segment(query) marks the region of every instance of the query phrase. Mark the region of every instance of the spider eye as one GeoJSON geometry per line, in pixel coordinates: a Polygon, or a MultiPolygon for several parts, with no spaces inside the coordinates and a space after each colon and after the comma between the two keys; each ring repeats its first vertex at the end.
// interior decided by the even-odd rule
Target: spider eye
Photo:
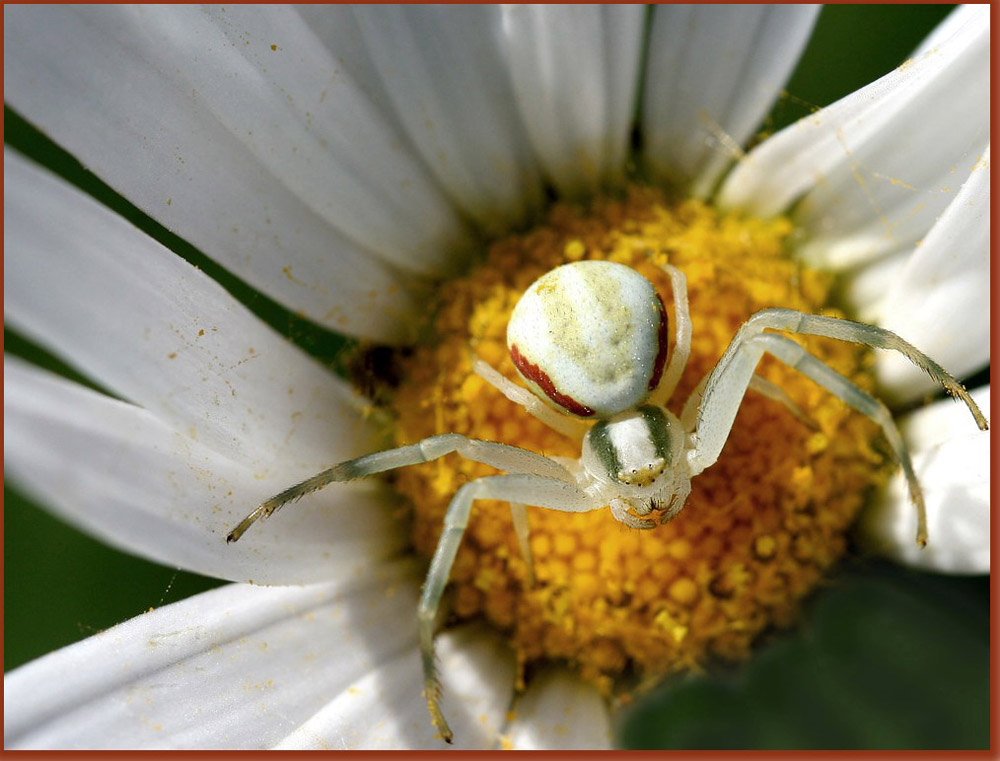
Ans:
{"type": "Polygon", "coordinates": [[[559,408],[579,417],[605,418],[640,405],[659,382],[666,361],[668,328],[665,309],[652,284],[635,270],[622,264],[602,261],[581,261],[557,267],[537,280],[523,294],[514,309],[508,325],[508,345],[515,367],[535,393],[559,408]]]}

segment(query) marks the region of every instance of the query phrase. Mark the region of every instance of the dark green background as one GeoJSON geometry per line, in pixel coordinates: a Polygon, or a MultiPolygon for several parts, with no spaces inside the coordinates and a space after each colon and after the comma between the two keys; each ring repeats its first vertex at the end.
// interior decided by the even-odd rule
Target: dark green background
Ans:
{"type": "MultiPolygon", "coordinates": [[[[850,564],[810,606],[802,631],[767,642],[748,668],[720,669],[707,678],[667,684],[623,716],[620,738],[628,747],[985,747],[988,742],[988,580],[935,577],[864,562],[850,564]]],[[[115,552],[55,519],[5,484],[4,554],[4,670],[144,612],[214,586],[218,582],[115,552]]],[[[860,87],[899,65],[951,6],[830,6],[823,10],[814,35],[787,89],[791,96],[778,103],[763,129],[772,131],[860,87]]],[[[70,179],[212,275],[267,322],[324,361],[336,365],[345,341],[301,320],[241,283],[126,202],[5,108],[5,142],[70,179]]],[[[41,349],[5,329],[5,350],[86,382],[41,349]]]]}

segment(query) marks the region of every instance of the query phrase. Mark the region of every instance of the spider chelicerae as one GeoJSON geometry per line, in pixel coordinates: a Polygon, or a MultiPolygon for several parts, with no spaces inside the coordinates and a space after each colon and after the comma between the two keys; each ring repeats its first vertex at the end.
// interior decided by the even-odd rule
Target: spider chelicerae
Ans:
{"type": "Polygon", "coordinates": [[[680,513],[691,490],[691,479],[718,461],[745,393],[750,388],[783,404],[808,425],[808,418],[782,389],[754,373],[765,352],[801,373],[878,424],[904,472],[918,516],[917,544],[927,543],[925,503],[906,447],[887,407],[786,336],[774,331],[822,336],[900,352],[968,406],[980,430],[988,427],[985,417],[963,387],[937,363],[891,331],[866,324],[780,308],[765,309],[752,315],[740,328],[717,364],[688,397],[679,418],[666,408],[690,355],[691,331],[685,275],[674,266],[664,265],[673,289],[674,349],[667,363],[669,330],[665,305],[650,282],[631,267],[611,262],[592,260],[561,265],[539,278],[521,295],[508,324],[507,341],[513,363],[531,391],[517,385],[480,359],[473,363],[475,373],[553,429],[582,442],[580,459],[548,457],[515,446],[448,433],[432,436],[414,444],[371,454],[333,466],[263,502],[233,529],[226,541],[237,542],[253,523],[306,494],[329,485],[433,460],[453,452],[505,472],[468,482],[456,492],[447,509],[442,530],[423,588],[417,612],[426,695],[432,719],[443,739],[451,743],[452,733],[440,709],[440,685],[435,666],[433,637],[438,608],[475,499],[508,500],[517,540],[532,575],[526,504],[566,512],[587,512],[608,507],[615,519],[633,529],[652,529],[680,513]]]}

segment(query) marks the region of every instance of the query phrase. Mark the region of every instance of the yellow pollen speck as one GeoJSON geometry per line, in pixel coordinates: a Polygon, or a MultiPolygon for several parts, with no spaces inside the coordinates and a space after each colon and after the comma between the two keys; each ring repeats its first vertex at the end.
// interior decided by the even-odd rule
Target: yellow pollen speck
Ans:
{"type": "Polygon", "coordinates": [[[682,561],[686,559],[691,555],[692,549],[690,542],[683,538],[679,538],[672,541],[666,545],[666,551],[669,556],[676,560],[682,561]]]}
{"type": "Polygon", "coordinates": [[[536,533],[530,540],[531,548],[534,555],[541,557],[547,556],[551,551],[551,540],[548,534],[540,534],[536,533]]]}
{"type": "Polygon", "coordinates": [[[811,454],[817,454],[825,450],[829,445],[829,440],[827,436],[821,432],[817,432],[807,439],[806,444],[807,451],[811,454]]]}
{"type": "Polygon", "coordinates": [[[582,259],[586,252],[586,249],[582,241],[575,239],[567,243],[564,250],[565,259],[568,261],[578,261],[582,259]]]}
{"type": "Polygon", "coordinates": [[[764,559],[772,557],[775,553],[777,545],[775,540],[772,536],[764,535],[756,538],[754,545],[754,553],[757,558],[764,559]]]}
{"type": "MultiPolygon", "coordinates": [[[[719,462],[694,479],[685,509],[673,521],[646,532],[624,527],[605,509],[577,514],[527,507],[535,575],[533,584],[513,530],[507,502],[476,501],[451,576],[451,621],[483,617],[507,634],[522,666],[547,658],[575,663],[583,677],[606,690],[630,670],[652,675],[693,668],[711,656],[742,659],[765,626],[792,624],[798,601],[822,580],[822,572],[844,552],[847,531],[871,486],[884,480],[890,468],[871,445],[876,426],[785,366],[766,358],[757,371],[789,394],[821,432],[804,425],[778,403],[748,392],[719,462]]],[[[542,227],[495,242],[474,271],[441,287],[432,333],[436,343],[419,347],[398,361],[402,379],[393,396],[399,446],[447,431],[512,444],[550,456],[580,457],[580,445],[544,426],[471,372],[471,357],[479,357],[520,385],[506,348],[506,321],[520,295],[537,278],[557,265],[587,257],[630,264],[654,283],[672,319],[672,291],[659,263],[672,263],[687,274],[693,331],[690,361],[669,407],[677,414],[699,380],[716,364],[739,325],[758,309],[778,306],[823,313],[831,280],[791,259],[786,248],[792,225],[785,219],[764,221],[723,214],[695,200],[672,205],[656,190],[637,188],[622,199],[595,202],[589,209],[557,204],[542,227]]],[[[427,558],[435,549],[448,501],[462,485],[495,470],[453,456],[394,472],[395,487],[413,504],[413,542],[427,558]]],[[[843,342],[809,338],[801,340],[811,352],[864,388],[871,389],[866,350],[843,342]]]]}
{"type": "Polygon", "coordinates": [[[576,546],[576,539],[574,535],[570,533],[557,534],[554,539],[554,550],[556,554],[564,557],[572,554],[576,546]]]}
{"type": "Polygon", "coordinates": [[[812,469],[806,466],[794,468],[791,472],[790,483],[797,488],[805,490],[810,490],[813,484],[814,476],[812,469]]]}
{"type": "Polygon", "coordinates": [[[695,582],[691,579],[686,577],[682,577],[671,583],[668,589],[668,594],[671,599],[683,605],[690,605],[696,600],[698,593],[698,588],[695,582]]]}

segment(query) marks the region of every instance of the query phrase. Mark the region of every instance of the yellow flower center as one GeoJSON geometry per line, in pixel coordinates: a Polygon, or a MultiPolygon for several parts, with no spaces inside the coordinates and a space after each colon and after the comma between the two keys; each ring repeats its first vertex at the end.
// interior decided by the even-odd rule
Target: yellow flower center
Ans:
{"type": "MultiPolygon", "coordinates": [[[[527,507],[536,580],[530,584],[506,502],[477,501],[451,575],[453,620],[482,617],[509,634],[522,668],[542,659],[564,660],[606,690],[630,668],[647,677],[697,666],[710,655],[742,659],[764,627],[791,623],[798,604],[845,549],[845,535],[871,486],[885,478],[885,458],[870,447],[876,428],[832,396],[780,363],[765,358],[758,373],[782,387],[819,427],[813,431],[780,404],[749,391],[719,461],[693,480],[693,491],[678,518],[653,530],[631,530],[615,520],[606,508],[580,515],[527,507]]],[[[672,296],[667,275],[656,265],[669,261],[687,275],[693,329],[691,359],[669,407],[678,415],[689,393],[718,360],[741,323],[760,308],[779,306],[819,313],[827,298],[831,280],[790,258],[786,243],[792,227],[786,219],[763,221],[722,214],[695,200],[671,206],[658,191],[634,187],[624,200],[601,200],[586,209],[558,204],[541,227],[495,242],[472,274],[444,285],[433,327],[434,341],[402,360],[403,379],[394,396],[398,446],[448,431],[515,445],[546,455],[580,457],[580,445],[549,429],[471,372],[476,355],[519,383],[505,344],[508,317],[521,294],[538,276],[567,261],[605,259],[631,265],[653,282],[672,315],[672,296]]],[[[396,472],[395,485],[414,505],[414,546],[428,558],[435,548],[448,502],[463,483],[497,471],[452,455],[440,460],[396,472]]],[[[825,339],[805,339],[807,348],[864,388],[871,388],[864,348],[825,339]]]]}

